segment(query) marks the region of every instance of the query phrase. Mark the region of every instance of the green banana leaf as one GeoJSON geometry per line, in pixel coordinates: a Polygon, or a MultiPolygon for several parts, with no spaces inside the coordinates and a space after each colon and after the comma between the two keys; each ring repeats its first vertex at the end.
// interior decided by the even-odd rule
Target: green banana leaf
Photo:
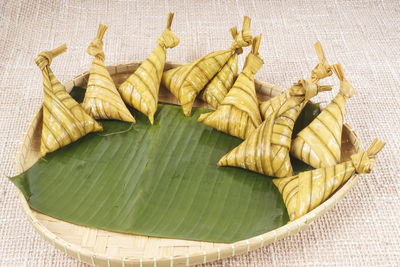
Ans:
{"type": "MultiPolygon", "coordinates": [[[[156,113],[154,126],[149,124],[147,117],[138,112],[132,111],[137,121],[133,127],[128,123],[117,121],[101,121],[104,128],[103,133],[92,133],[69,145],[54,152],[39,160],[29,169],[11,179],[23,193],[31,208],[48,215],[72,223],[114,231],[153,236],[219,242],[233,242],[261,234],[288,223],[288,215],[280,193],[273,184],[271,178],[239,168],[225,167],[218,167],[217,162],[222,156],[241,143],[242,140],[217,131],[197,122],[199,115],[210,110],[199,108],[194,109],[193,116],[185,118],[179,106],[160,104],[156,113]]],[[[319,106],[309,104],[299,118],[296,127],[297,131],[309,123],[319,112],[319,106]]],[[[312,168],[295,159],[293,163],[295,171],[301,171],[312,168]]],[[[84,89],[76,88],[70,94],[78,100],[82,100],[84,89]]]]}

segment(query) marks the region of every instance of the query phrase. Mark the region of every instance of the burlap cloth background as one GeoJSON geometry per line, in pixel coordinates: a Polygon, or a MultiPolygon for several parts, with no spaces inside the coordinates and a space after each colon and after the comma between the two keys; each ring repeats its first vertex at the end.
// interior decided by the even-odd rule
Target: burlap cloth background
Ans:
{"type": "MultiPolygon", "coordinates": [[[[254,34],[263,33],[260,53],[266,63],[257,75],[258,79],[287,87],[299,78],[308,76],[311,69],[317,61],[312,44],[317,40],[322,41],[329,63],[341,62],[349,80],[359,93],[348,101],[346,120],[359,134],[366,147],[377,136],[388,144],[378,156],[377,165],[371,175],[363,175],[358,185],[337,206],[312,225],[310,229],[266,247],[247,254],[210,264],[214,266],[231,265],[328,265],[385,265],[392,266],[400,264],[400,179],[399,175],[400,129],[400,5],[398,1],[331,1],[311,3],[307,1],[271,2],[176,1],[172,3],[166,1],[142,3],[131,1],[52,1],[1,1],[0,6],[0,186],[0,266],[79,266],[78,262],[55,249],[36,234],[23,213],[17,198],[17,190],[6,177],[14,175],[14,162],[19,142],[28,123],[42,101],[42,76],[33,60],[41,50],[53,48],[65,42],[68,46],[68,52],[58,58],[52,65],[54,73],[63,82],[88,69],[91,59],[84,51],[95,34],[100,22],[110,26],[105,36],[106,65],[144,59],[154,47],[154,42],[162,31],[169,11],[176,12],[172,28],[182,42],[178,47],[168,51],[168,60],[188,62],[217,49],[226,49],[231,43],[229,27],[241,24],[243,14],[252,17],[252,29],[254,34]]],[[[333,92],[321,94],[317,100],[327,103],[336,93],[337,86],[333,92]]],[[[324,82],[338,84],[336,79],[331,79],[324,82]]],[[[240,58],[242,65],[244,57],[240,58]]]]}

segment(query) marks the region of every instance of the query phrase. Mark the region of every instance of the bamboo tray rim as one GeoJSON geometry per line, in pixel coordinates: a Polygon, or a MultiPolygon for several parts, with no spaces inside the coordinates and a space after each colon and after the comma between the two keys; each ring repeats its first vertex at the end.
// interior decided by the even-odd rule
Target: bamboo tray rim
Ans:
{"type": "MultiPolygon", "coordinates": [[[[23,210],[36,231],[47,241],[57,248],[79,261],[98,266],[188,266],[194,264],[200,264],[225,258],[248,252],[265,246],[281,239],[297,233],[307,228],[318,218],[329,210],[347,194],[358,182],[359,176],[355,173],[347,182],[324,202],[314,209],[303,216],[276,229],[254,237],[210,249],[203,250],[202,252],[188,253],[184,255],[165,257],[118,257],[110,256],[105,253],[98,253],[68,241],[52,232],[38,219],[30,208],[23,194],[19,190],[19,197],[23,210]]],[[[25,158],[32,142],[32,138],[34,131],[40,122],[41,106],[33,118],[30,122],[24,134],[17,155],[15,171],[20,173],[27,168],[25,158]]],[[[278,86],[268,83],[256,80],[256,89],[258,94],[265,95],[269,97],[275,96],[281,93],[282,89],[278,86]]],[[[132,62],[130,63],[107,66],[111,76],[118,74],[126,74],[131,73],[139,66],[141,62],[132,62]]],[[[361,151],[363,147],[357,133],[345,122],[343,130],[348,132],[350,140],[356,151],[361,151]]],[[[78,86],[87,82],[88,71],[75,77],[64,85],[69,92],[74,86],[78,86]]],[[[165,69],[171,68],[184,64],[176,62],[166,62],[165,69]]]]}

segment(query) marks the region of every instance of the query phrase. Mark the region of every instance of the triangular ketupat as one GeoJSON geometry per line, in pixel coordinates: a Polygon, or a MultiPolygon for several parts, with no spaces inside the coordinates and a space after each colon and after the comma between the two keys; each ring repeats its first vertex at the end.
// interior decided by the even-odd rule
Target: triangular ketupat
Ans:
{"type": "MultiPolygon", "coordinates": [[[[209,104],[214,108],[217,109],[222,102],[225,97],[234,84],[234,80],[237,74],[238,70],[238,55],[242,53],[244,49],[240,48],[235,50],[235,51],[224,66],[221,69],[207,85],[201,93],[202,100],[209,104]]],[[[229,29],[234,40],[238,34],[236,27],[229,29]]]]}
{"type": "Polygon", "coordinates": [[[92,41],[87,49],[87,54],[94,56],[91,67],[86,91],[82,106],[87,113],[96,119],[112,119],[135,123],[135,120],[125,105],[104,63],[105,57],[103,49],[103,43],[102,39],[107,28],[108,27],[100,23],[97,35],[93,41],[92,41]]]}
{"type": "Polygon", "coordinates": [[[340,64],[335,64],[332,68],[340,80],[340,88],[339,92],[333,100],[326,107],[308,126],[298,133],[297,137],[292,141],[291,154],[302,161],[316,168],[331,166],[340,162],[341,158],[341,142],[345,108],[346,98],[350,98],[355,92],[353,87],[349,84],[345,78],[342,68],[340,64]]]}
{"type": "Polygon", "coordinates": [[[164,31],[157,41],[158,44],[149,56],[138,68],[132,75],[128,77],[126,81],[120,85],[118,89],[125,103],[133,107],[147,116],[153,125],[154,115],[157,109],[158,101],[159,88],[166,60],[166,52],[167,48],[173,48],[179,44],[179,39],[172,33],[171,28],[174,13],[169,13],[166,27],[164,31]]]}
{"type": "Polygon", "coordinates": [[[247,138],[251,132],[255,130],[262,121],[259,109],[259,105],[255,89],[254,76],[263,64],[263,62],[258,53],[261,37],[261,35],[254,37],[252,49],[246,59],[243,70],[239,75],[234,84],[216,111],[203,114],[198,118],[198,121],[206,125],[214,128],[218,130],[243,139],[247,138]]]}
{"type": "Polygon", "coordinates": [[[265,175],[277,177],[285,177],[293,175],[293,171],[289,156],[291,141],[291,137],[295,121],[303,108],[311,97],[315,96],[320,91],[330,90],[330,86],[320,86],[310,80],[302,80],[294,84],[289,90],[299,94],[288,98],[282,106],[277,110],[255,130],[251,133],[247,139],[223,157],[217,164],[221,166],[231,166],[245,168],[265,175]]]}
{"type": "Polygon", "coordinates": [[[355,173],[370,173],[375,163],[375,156],[383,147],[386,144],[376,138],[368,150],[369,151],[357,153],[351,156],[351,160],[339,164],[300,173],[294,176],[285,178],[275,179],[273,181],[281,193],[291,221],[297,219],[315,208],[323,202],[342,185],[355,173]]]}
{"type": "Polygon", "coordinates": [[[165,86],[179,101],[182,106],[185,115],[190,116],[192,107],[196,97],[199,93],[214,77],[217,73],[227,62],[237,49],[251,44],[252,37],[250,29],[250,18],[244,17],[243,27],[241,32],[236,37],[230,49],[213,52],[191,63],[167,71],[163,73],[162,81],[165,86]]]}
{"type": "Polygon", "coordinates": [[[102,126],[83,110],[80,104],[73,99],[54,75],[50,67],[52,59],[58,55],[66,51],[66,46],[65,44],[51,51],[44,51],[34,60],[41,70],[43,75],[44,96],[43,111],[43,124],[40,149],[41,157],[71,143],[91,132],[102,131],[102,126]]]}
{"type": "MultiPolygon", "coordinates": [[[[318,40],[314,45],[317,55],[319,59],[319,63],[314,68],[311,73],[311,82],[318,83],[322,79],[332,75],[331,66],[328,64],[323,51],[322,46],[318,40]]],[[[286,91],[279,95],[261,103],[260,108],[261,113],[264,119],[267,119],[271,114],[282,106],[287,100],[291,95],[292,92],[286,91]]]]}

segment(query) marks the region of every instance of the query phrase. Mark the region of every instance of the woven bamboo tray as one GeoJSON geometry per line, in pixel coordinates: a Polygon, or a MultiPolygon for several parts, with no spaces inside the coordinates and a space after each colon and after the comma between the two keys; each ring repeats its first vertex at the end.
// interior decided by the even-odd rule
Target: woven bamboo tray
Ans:
{"type": "MultiPolygon", "coordinates": [[[[330,209],[347,194],[350,189],[355,186],[358,181],[358,175],[354,175],[327,200],[315,209],[298,219],[274,230],[252,238],[229,244],[173,239],[159,238],[119,233],[81,226],[62,221],[42,214],[31,209],[20,191],[19,196],[23,209],[27,215],[29,220],[40,235],[54,246],[82,262],[98,266],[185,266],[213,261],[248,252],[265,246],[285,237],[295,234],[308,227],[315,220],[330,209]]],[[[16,165],[16,172],[20,173],[32,166],[40,157],[39,153],[41,132],[42,116],[41,108],[33,118],[24,134],[17,156],[16,165]]],[[[342,160],[349,159],[349,155],[362,150],[362,145],[357,135],[346,123],[343,128],[342,145],[342,160]]],[[[117,86],[118,86],[139,66],[140,62],[107,67],[117,86]]],[[[256,81],[257,94],[261,101],[281,93],[282,88],[267,83],[256,81]]],[[[64,84],[69,92],[74,85],[86,88],[88,76],[88,71],[64,84]]],[[[160,91],[160,101],[178,104],[177,100],[165,89],[161,86],[160,91]]],[[[166,63],[165,70],[181,65],[178,63],[166,63]]],[[[194,106],[206,106],[203,102],[197,101],[194,106]]]]}

